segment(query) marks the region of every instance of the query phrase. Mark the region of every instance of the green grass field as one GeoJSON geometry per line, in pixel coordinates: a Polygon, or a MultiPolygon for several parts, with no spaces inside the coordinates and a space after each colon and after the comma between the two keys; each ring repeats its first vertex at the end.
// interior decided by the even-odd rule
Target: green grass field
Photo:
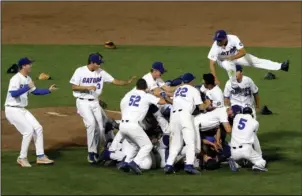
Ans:
{"type": "MultiPolygon", "coordinates": [[[[247,48],[249,52],[257,56],[278,61],[291,59],[290,72],[276,72],[277,80],[269,81],[262,79],[267,71],[253,68],[244,68],[245,74],[253,79],[260,89],[261,105],[267,105],[276,114],[269,116],[257,115],[260,122],[259,137],[263,152],[268,160],[269,173],[255,174],[245,169],[234,174],[226,167],[216,171],[206,171],[200,176],[188,176],[181,172],[173,176],[165,176],[161,170],[145,172],[143,176],[136,176],[119,172],[114,168],[92,167],[86,161],[86,148],[63,149],[59,151],[48,152],[48,155],[56,160],[56,165],[48,167],[37,166],[27,169],[18,167],[15,162],[19,152],[2,152],[2,194],[42,195],[81,194],[132,194],[237,194],[301,194],[301,71],[301,48],[247,48]]],[[[102,53],[105,58],[104,68],[115,77],[121,79],[128,79],[131,75],[141,76],[149,71],[153,61],[159,60],[164,62],[169,72],[162,77],[166,79],[174,78],[185,72],[193,72],[198,77],[196,82],[200,82],[203,73],[209,72],[207,57],[209,48],[201,47],[161,47],[123,46],[116,50],[104,50],[102,46],[82,46],[7,45],[2,45],[2,81],[1,105],[3,106],[5,100],[8,83],[11,75],[6,74],[7,68],[23,56],[28,56],[36,60],[33,68],[32,79],[36,78],[40,72],[47,72],[55,79],[51,81],[34,81],[38,87],[46,87],[55,82],[60,90],[48,96],[30,96],[30,108],[57,106],[75,106],[69,83],[70,78],[77,67],[85,64],[89,53],[98,51],[102,53]]],[[[125,87],[117,87],[107,84],[103,93],[103,99],[108,105],[110,109],[119,109],[119,102],[121,98],[133,85],[125,87]]],[[[227,76],[226,72],[218,67],[219,80],[226,82],[227,76]]],[[[33,152],[30,159],[34,160],[33,152]]]]}

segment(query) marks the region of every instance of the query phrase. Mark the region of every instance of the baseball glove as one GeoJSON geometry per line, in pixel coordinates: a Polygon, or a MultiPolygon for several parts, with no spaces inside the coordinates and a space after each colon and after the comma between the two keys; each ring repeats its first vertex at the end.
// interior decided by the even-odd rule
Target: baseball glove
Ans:
{"type": "Polygon", "coordinates": [[[107,41],[104,46],[106,47],[104,48],[111,49],[116,49],[117,48],[115,44],[111,41],[107,41]]]}
{"type": "Polygon", "coordinates": [[[273,73],[269,72],[265,75],[264,79],[271,80],[276,79],[276,77],[273,73]]]}
{"type": "Polygon", "coordinates": [[[48,75],[50,74],[42,73],[38,76],[39,81],[40,80],[48,80],[52,78],[48,75]]]}

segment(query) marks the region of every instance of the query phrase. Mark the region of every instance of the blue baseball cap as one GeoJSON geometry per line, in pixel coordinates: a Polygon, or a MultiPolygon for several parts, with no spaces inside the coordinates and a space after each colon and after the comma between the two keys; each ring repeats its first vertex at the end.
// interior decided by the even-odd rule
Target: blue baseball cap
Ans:
{"type": "Polygon", "coordinates": [[[95,63],[99,65],[102,63],[104,63],[103,58],[102,60],[102,55],[101,55],[97,53],[92,53],[94,54],[90,54],[88,60],[90,62],[95,63]]]}
{"type": "Polygon", "coordinates": [[[213,40],[216,41],[221,41],[227,37],[227,35],[226,31],[222,30],[217,30],[215,33],[213,40]]]}
{"type": "Polygon", "coordinates": [[[239,113],[242,113],[242,109],[243,109],[241,106],[237,105],[233,105],[231,108],[233,112],[234,116],[235,115],[239,113]]]}
{"type": "Polygon", "coordinates": [[[182,76],[182,80],[184,83],[188,83],[194,80],[195,78],[196,77],[192,74],[190,73],[186,73],[182,76]]]}
{"type": "Polygon", "coordinates": [[[242,69],[244,68],[240,65],[236,65],[236,72],[244,70],[242,69]]]}
{"type": "Polygon", "coordinates": [[[204,138],[210,142],[215,143],[216,142],[216,138],[212,136],[207,136],[204,138]]]}
{"type": "Polygon", "coordinates": [[[168,71],[164,68],[164,67],[162,62],[154,62],[152,65],[152,69],[160,71],[161,75],[162,74],[166,72],[168,71]]]}
{"type": "Polygon", "coordinates": [[[18,67],[19,65],[20,67],[24,65],[32,64],[34,61],[29,59],[30,58],[25,57],[20,59],[19,59],[18,63],[18,67]]]}
{"type": "Polygon", "coordinates": [[[174,79],[171,84],[171,86],[178,86],[179,85],[184,81],[180,78],[176,78],[178,79],[174,79]]]}

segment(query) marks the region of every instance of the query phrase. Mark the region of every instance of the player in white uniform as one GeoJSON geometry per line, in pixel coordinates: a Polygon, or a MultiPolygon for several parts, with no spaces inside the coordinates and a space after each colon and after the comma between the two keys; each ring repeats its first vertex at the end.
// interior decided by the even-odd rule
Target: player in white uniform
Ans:
{"type": "Polygon", "coordinates": [[[211,100],[212,104],[213,107],[216,108],[220,107],[224,107],[224,98],[223,93],[219,86],[215,84],[215,78],[213,74],[209,73],[203,75],[203,81],[204,85],[200,88],[200,91],[205,94],[206,97],[204,98],[211,100]]]}
{"type": "Polygon", "coordinates": [[[88,60],[88,65],[83,66],[76,69],[70,81],[72,85],[73,96],[76,98],[76,105],[78,114],[82,117],[86,128],[87,134],[88,158],[88,163],[96,163],[98,160],[98,148],[100,140],[105,140],[104,134],[104,130],[102,114],[102,109],[99,103],[99,97],[102,92],[104,83],[110,83],[121,86],[127,85],[131,83],[135,77],[133,77],[127,81],[122,81],[114,78],[104,70],[100,68],[101,63],[103,63],[103,57],[98,53],[94,53],[89,55],[88,60]]]}
{"type": "Polygon", "coordinates": [[[207,109],[211,102],[207,101],[204,105],[199,92],[193,85],[193,80],[196,78],[190,73],[185,73],[182,77],[184,84],[175,91],[173,98],[173,110],[171,114],[170,124],[171,126],[171,139],[169,151],[169,156],[166,163],[164,170],[166,174],[174,173],[174,169],[173,166],[176,158],[180,151],[183,146],[184,141],[186,145],[186,162],[184,170],[190,174],[199,174],[200,172],[193,167],[195,157],[195,153],[200,153],[200,145],[196,145],[198,140],[200,141],[200,138],[196,138],[196,134],[197,132],[194,127],[192,114],[196,107],[202,110],[207,109]]]}
{"type": "Polygon", "coordinates": [[[145,117],[148,111],[151,104],[157,105],[158,104],[165,104],[166,102],[163,98],[159,98],[149,93],[146,93],[147,89],[147,82],[143,79],[139,79],[136,84],[136,88],[132,90],[125,95],[121,101],[120,105],[121,109],[122,117],[121,123],[119,129],[122,136],[133,146],[135,146],[134,151],[138,150],[137,154],[128,151],[125,161],[120,165],[119,169],[121,169],[124,171],[129,171],[128,168],[130,168],[134,173],[138,174],[142,174],[141,170],[143,161],[145,157],[149,156],[153,146],[149,138],[143,129],[140,125],[140,123],[145,117]]]}
{"type": "Polygon", "coordinates": [[[5,103],[5,114],[7,119],[11,124],[15,126],[18,131],[22,134],[22,141],[20,154],[16,162],[23,167],[31,167],[31,166],[27,159],[28,149],[33,137],[36,150],[37,160],[36,159],[37,164],[51,164],[55,162],[49,159],[44,153],[43,128],[34,116],[25,108],[28,104],[28,97],[29,93],[36,95],[45,95],[56,89],[55,85],[51,85],[48,89],[40,89],[36,88],[32,80],[28,74],[30,73],[33,61],[25,57],[19,60],[18,64],[20,71],[11,78],[9,84],[7,95],[5,103]]]}
{"type": "Polygon", "coordinates": [[[232,106],[237,105],[242,107],[242,109],[245,107],[251,107],[253,110],[253,115],[255,119],[256,117],[256,110],[258,110],[260,106],[260,99],[258,93],[258,88],[255,84],[252,79],[246,76],[243,76],[242,68],[240,65],[236,65],[236,76],[237,80],[233,82],[230,81],[230,80],[226,83],[224,91],[225,103],[226,106],[232,106]]]}
{"type": "Polygon", "coordinates": [[[219,80],[216,74],[215,63],[216,61],[218,65],[226,70],[231,80],[235,80],[235,65],[238,64],[244,66],[251,66],[264,69],[271,70],[279,70],[288,71],[289,67],[289,62],[288,60],[282,63],[274,62],[270,60],[262,59],[256,57],[252,55],[247,53],[241,41],[236,35],[232,35],[228,34],[223,30],[217,30],[214,36],[214,42],[208,54],[208,58],[210,61],[210,69],[215,78],[217,83],[219,84],[219,80]]]}
{"type": "Polygon", "coordinates": [[[236,161],[241,159],[245,159],[249,161],[254,164],[253,170],[260,171],[267,171],[266,167],[266,161],[262,158],[262,154],[261,149],[257,135],[257,132],[259,128],[259,122],[252,117],[252,109],[246,106],[243,110],[243,114],[237,114],[234,118],[230,144],[231,146],[231,153],[232,159],[236,161]]]}

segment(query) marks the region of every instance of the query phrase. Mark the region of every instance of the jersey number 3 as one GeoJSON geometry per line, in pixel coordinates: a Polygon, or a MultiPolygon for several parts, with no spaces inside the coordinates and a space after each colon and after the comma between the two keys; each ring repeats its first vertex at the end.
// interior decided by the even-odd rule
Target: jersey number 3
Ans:
{"type": "Polygon", "coordinates": [[[238,128],[239,130],[243,130],[244,129],[246,125],[247,119],[242,118],[241,117],[239,121],[238,128]]]}
{"type": "Polygon", "coordinates": [[[188,88],[184,87],[184,88],[179,87],[181,88],[178,88],[175,94],[175,97],[181,96],[182,97],[186,97],[186,93],[188,92],[188,88]]]}
{"type": "Polygon", "coordinates": [[[133,106],[138,107],[139,105],[140,99],[141,101],[141,96],[138,96],[132,95],[130,98],[129,106],[133,106]]]}

